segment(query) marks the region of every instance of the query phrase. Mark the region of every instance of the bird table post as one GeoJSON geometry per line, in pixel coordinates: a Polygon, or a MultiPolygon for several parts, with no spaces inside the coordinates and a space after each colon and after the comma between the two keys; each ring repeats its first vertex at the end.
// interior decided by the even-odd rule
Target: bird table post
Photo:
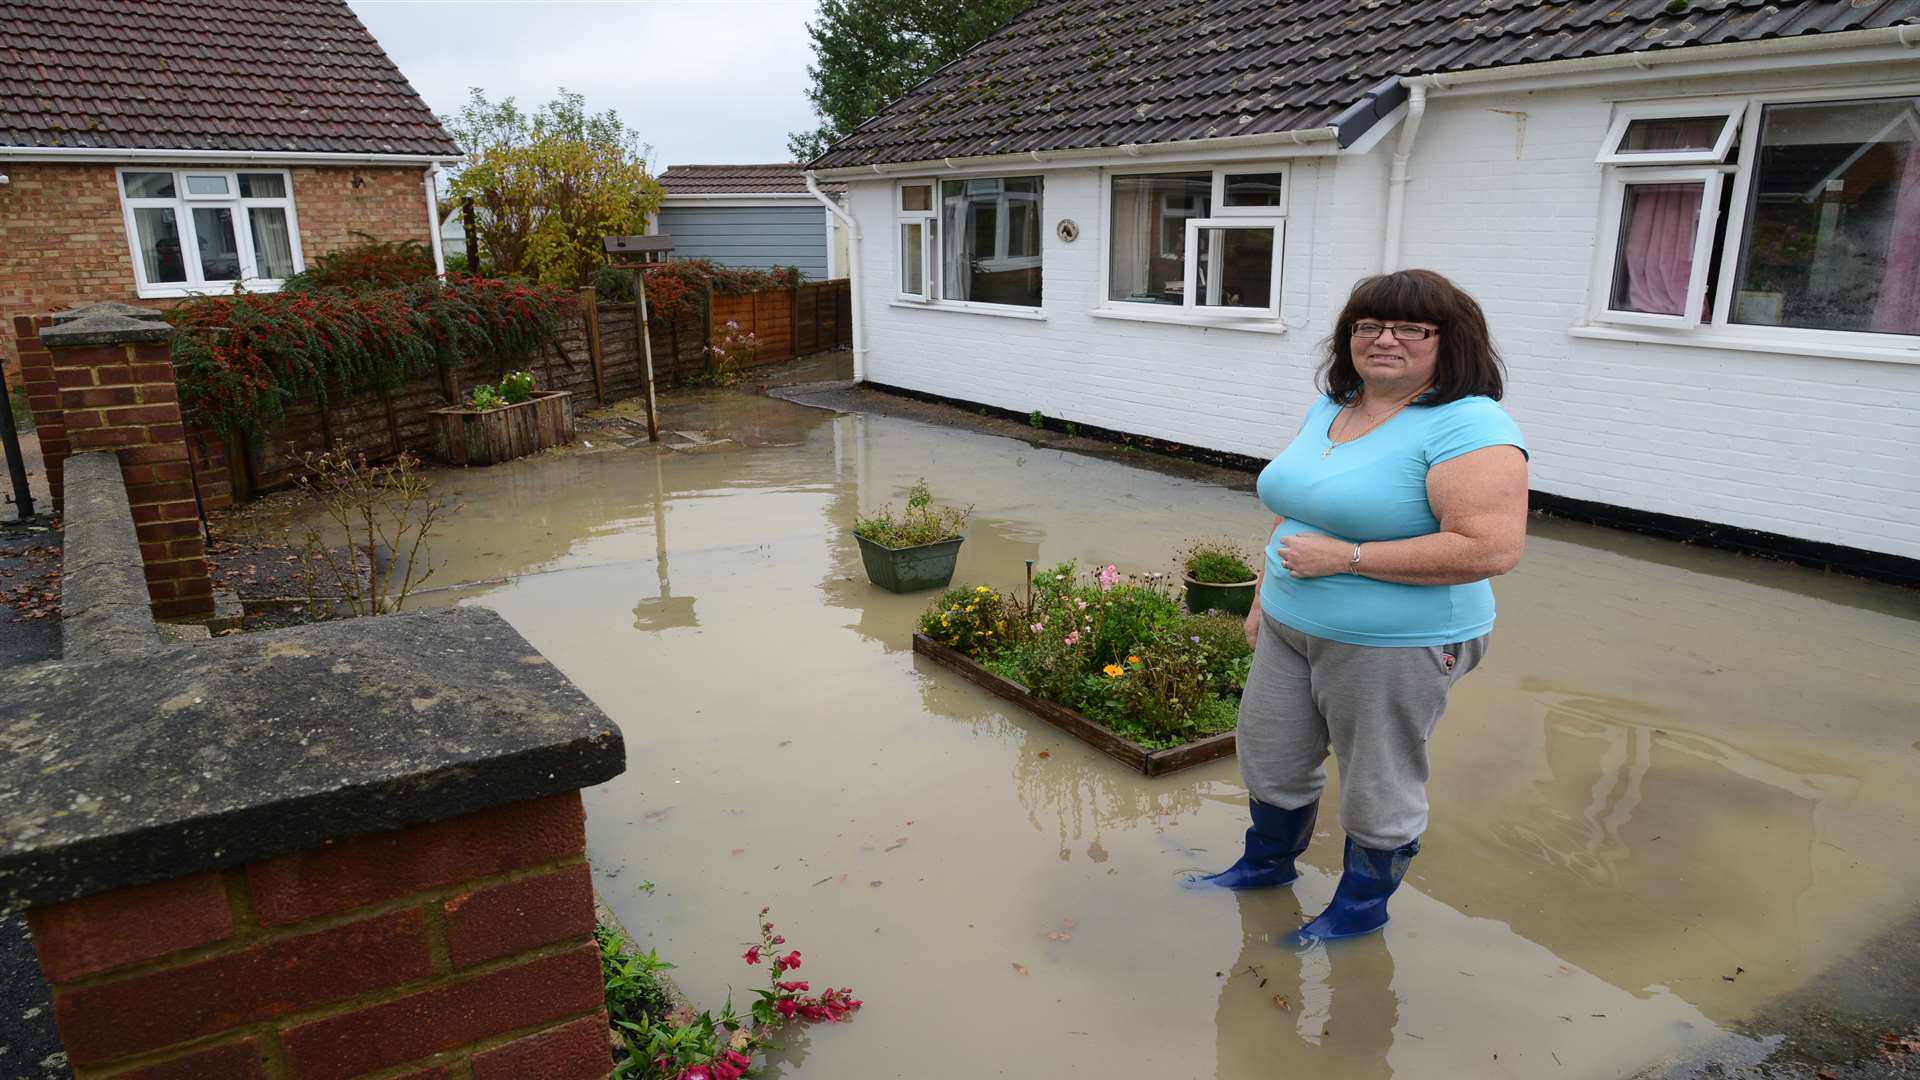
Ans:
{"type": "Polygon", "coordinates": [[[631,269],[635,298],[636,346],[641,355],[646,397],[647,420],[650,442],[659,443],[654,373],[652,364],[643,268],[650,255],[663,259],[673,248],[671,237],[666,235],[640,235],[636,236],[606,236],[603,241],[604,251],[610,255],[619,254],[640,255],[642,263],[619,264],[620,268],[631,269]]]}

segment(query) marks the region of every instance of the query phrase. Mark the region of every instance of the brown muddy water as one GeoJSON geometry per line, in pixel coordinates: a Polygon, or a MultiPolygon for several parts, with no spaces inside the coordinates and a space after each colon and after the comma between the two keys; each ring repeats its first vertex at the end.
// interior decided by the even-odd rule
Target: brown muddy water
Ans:
{"type": "Polygon", "coordinates": [[[1920,598],[1901,590],[1581,526],[1536,521],[1524,565],[1497,585],[1501,615],[1489,661],[1462,684],[1433,744],[1432,824],[1385,934],[1298,956],[1265,944],[1331,895],[1342,841],[1330,803],[1297,887],[1254,896],[1178,889],[1177,874],[1231,862],[1247,822],[1234,761],[1146,780],[911,653],[908,635],[931,594],[897,598],[867,584],[848,526],[925,476],[941,499],[977,506],[956,581],[1013,585],[1028,559],[1165,570],[1185,539],[1227,532],[1258,542],[1266,517],[1250,492],[989,435],[880,416],[839,416],[744,394],[701,394],[674,404],[666,426],[734,436],[700,451],[608,448],[437,476],[461,508],[447,516],[435,582],[496,581],[428,598],[496,608],[622,725],[629,772],[588,794],[590,850],[604,897],[702,1003],[750,1002],[754,974],[739,960],[764,904],[804,959],[800,977],[855,988],[869,1004],[852,1025],[791,1035],[766,1074],[781,1078],[917,1078],[1620,1077],[1706,1040],[1836,962],[1907,912],[1920,890],[1920,598]]]}

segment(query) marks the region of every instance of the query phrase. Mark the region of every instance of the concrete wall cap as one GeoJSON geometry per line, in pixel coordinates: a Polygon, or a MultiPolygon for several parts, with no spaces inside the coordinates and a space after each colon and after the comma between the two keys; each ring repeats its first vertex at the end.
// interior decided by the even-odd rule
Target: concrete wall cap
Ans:
{"type": "Polygon", "coordinates": [[[163,322],[163,313],[157,309],[117,302],[100,302],[81,305],[53,314],[51,318],[54,325],[63,325],[85,317],[107,314],[151,322],[163,322]]]}
{"type": "Polygon", "coordinates": [[[41,330],[39,336],[43,345],[52,348],[159,342],[167,341],[175,334],[172,325],[110,313],[89,313],[41,330]]]}

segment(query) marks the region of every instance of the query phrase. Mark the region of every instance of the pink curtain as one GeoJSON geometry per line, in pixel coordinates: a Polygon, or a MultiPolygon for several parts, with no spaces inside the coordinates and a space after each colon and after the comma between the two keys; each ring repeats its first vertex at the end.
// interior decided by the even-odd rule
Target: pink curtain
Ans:
{"type": "Polygon", "coordinates": [[[1895,182],[1899,185],[1890,233],[1884,274],[1870,327],[1877,332],[1911,334],[1920,333],[1920,138],[1911,143],[1902,168],[1895,182]]]}
{"type": "Polygon", "coordinates": [[[1616,269],[1616,304],[1624,298],[1626,310],[1675,315],[1684,314],[1704,185],[1699,183],[1630,185],[1626,210],[1630,216],[1616,269]],[[1624,274],[1624,290],[1618,288],[1624,274]]]}

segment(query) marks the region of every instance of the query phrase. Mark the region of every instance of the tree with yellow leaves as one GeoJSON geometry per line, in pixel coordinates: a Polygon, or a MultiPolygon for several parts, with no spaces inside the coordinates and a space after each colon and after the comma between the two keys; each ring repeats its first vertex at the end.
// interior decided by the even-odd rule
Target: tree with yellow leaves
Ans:
{"type": "Polygon", "coordinates": [[[491,274],[528,276],[544,284],[580,286],[603,264],[602,241],[607,234],[639,234],[662,201],[663,191],[648,171],[650,149],[611,111],[589,114],[583,95],[560,90],[555,99],[531,114],[522,112],[510,96],[494,104],[476,87],[459,116],[442,119],[468,154],[468,163],[450,182],[450,202],[473,201],[478,247],[485,252],[491,274]]]}

